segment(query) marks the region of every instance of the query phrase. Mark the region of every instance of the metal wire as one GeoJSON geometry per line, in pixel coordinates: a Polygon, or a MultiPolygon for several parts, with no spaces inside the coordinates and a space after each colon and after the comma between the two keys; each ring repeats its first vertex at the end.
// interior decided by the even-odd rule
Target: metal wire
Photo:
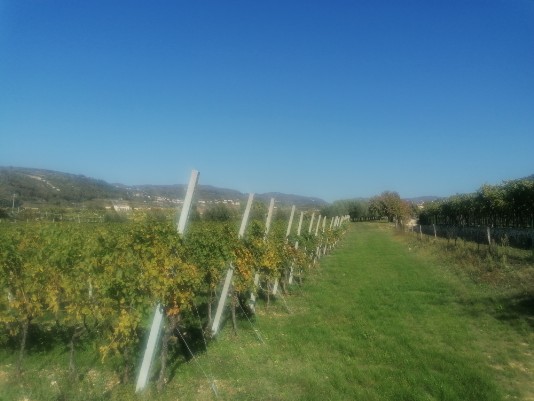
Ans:
{"type": "Polygon", "coordinates": [[[197,358],[192,351],[184,337],[180,331],[178,327],[176,329],[180,337],[186,346],[193,359],[194,360],[201,371],[210,385],[210,387],[212,390],[216,398],[219,399],[219,396],[217,390],[216,384],[214,380],[208,376],[200,364],[200,363],[197,358]]]}
{"type": "Polygon", "coordinates": [[[263,344],[265,344],[265,342],[262,337],[260,333],[259,329],[257,329],[250,319],[246,312],[243,308],[240,302],[237,302],[243,312],[250,324],[255,334],[259,341],[263,344]]]}
{"type": "MultiPolygon", "coordinates": [[[[283,297],[282,291],[278,291],[277,294],[279,294],[282,300],[283,301],[286,308],[289,313],[293,313],[292,312],[287,303],[284,296],[283,297]]],[[[271,294],[273,292],[272,289],[272,287],[268,285],[268,290],[271,294]]],[[[264,291],[266,290],[262,287],[259,287],[264,291]]],[[[277,296],[275,295],[273,294],[273,296],[277,296]]]]}

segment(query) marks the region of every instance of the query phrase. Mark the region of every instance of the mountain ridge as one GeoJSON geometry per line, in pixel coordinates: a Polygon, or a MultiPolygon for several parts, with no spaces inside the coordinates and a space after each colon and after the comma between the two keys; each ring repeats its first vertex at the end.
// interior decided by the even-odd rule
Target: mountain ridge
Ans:
{"type": "MultiPolygon", "coordinates": [[[[75,174],[45,169],[7,166],[0,166],[0,207],[10,207],[16,203],[19,206],[23,204],[56,205],[66,206],[78,203],[119,200],[163,206],[169,206],[184,198],[187,184],[179,184],[160,185],[156,184],[128,185],[117,183],[109,183],[103,180],[75,174]]],[[[213,201],[244,201],[248,195],[234,189],[217,187],[207,184],[198,184],[195,198],[206,202],[213,201]]],[[[277,203],[305,207],[321,207],[329,204],[321,198],[275,192],[256,194],[255,198],[267,202],[271,197],[275,197],[277,203]]]]}

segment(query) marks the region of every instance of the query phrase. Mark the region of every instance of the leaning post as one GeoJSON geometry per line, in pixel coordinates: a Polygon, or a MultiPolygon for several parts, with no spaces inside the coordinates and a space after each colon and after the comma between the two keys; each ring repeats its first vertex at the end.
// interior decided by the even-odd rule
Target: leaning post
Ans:
{"type": "MultiPolygon", "coordinates": [[[[290,218],[288,224],[288,226],[286,232],[286,237],[285,235],[286,242],[288,241],[288,237],[290,233],[295,210],[295,205],[293,205],[291,211],[290,218]]],[[[279,278],[276,278],[273,287],[272,294],[275,295],[276,295],[278,289],[279,283],[279,278]]]]}
{"type": "MultiPolygon", "coordinates": [[[[321,221],[321,215],[319,215],[318,218],[316,227],[315,231],[315,235],[317,238],[319,231],[319,229],[321,221]]],[[[320,248],[321,246],[318,242],[315,252],[315,259],[319,259],[320,257],[320,248]]]]}
{"type": "MultiPolygon", "coordinates": [[[[211,329],[212,335],[215,336],[218,332],[221,318],[222,314],[225,304],[234,271],[234,268],[231,263],[226,275],[225,280],[220,298],[214,319],[211,329]]],[[[239,231],[238,238],[241,239],[244,235],[250,212],[253,200],[254,194],[250,193],[239,231]]]]}
{"type": "Polygon", "coordinates": [[[271,198],[268,210],[268,214],[266,220],[266,227],[264,237],[264,239],[266,239],[269,233],[272,220],[272,218],[274,210],[275,199],[273,198],[271,198]]]}
{"type": "Polygon", "coordinates": [[[322,216],[320,215],[319,214],[316,227],[315,232],[315,236],[317,236],[318,235],[321,219],[322,216]]]}
{"type": "Polygon", "coordinates": [[[288,226],[286,233],[286,242],[290,234],[294,217],[296,207],[294,204],[292,207],[289,221],[288,226]]]}
{"type": "MultiPolygon", "coordinates": [[[[161,303],[156,306],[147,344],[141,366],[136,385],[136,393],[142,391],[146,386],[150,369],[155,353],[157,342],[163,322],[163,313],[161,303]]],[[[192,170],[183,205],[177,225],[177,233],[183,236],[190,211],[194,191],[198,182],[199,172],[196,170],[192,170]]]]}
{"type": "MultiPolygon", "coordinates": [[[[323,248],[323,255],[325,255],[327,250],[328,242],[326,238],[323,238],[323,239],[325,242],[323,248]]],[[[325,215],[325,217],[323,220],[322,232],[324,235],[326,228],[326,221],[327,217],[325,215]]],[[[332,220],[330,221],[333,221],[333,217],[332,220]]],[[[331,223],[330,226],[331,228],[331,223]]]]}
{"type": "MultiPolygon", "coordinates": [[[[304,214],[305,213],[301,211],[300,213],[300,217],[297,232],[297,239],[295,242],[294,249],[297,250],[298,248],[299,243],[298,238],[300,237],[304,214]]],[[[290,273],[288,281],[289,284],[293,284],[294,268],[293,262],[290,268],[290,273]]]]}
{"type": "MultiPolygon", "coordinates": [[[[269,232],[273,214],[274,208],[275,199],[271,198],[268,210],[266,221],[266,227],[264,235],[264,241],[266,241],[269,232]]],[[[250,298],[250,303],[249,305],[252,311],[255,312],[256,295],[254,291],[255,291],[259,284],[260,276],[259,272],[256,272],[254,276],[254,287],[251,293],[250,298]]]]}

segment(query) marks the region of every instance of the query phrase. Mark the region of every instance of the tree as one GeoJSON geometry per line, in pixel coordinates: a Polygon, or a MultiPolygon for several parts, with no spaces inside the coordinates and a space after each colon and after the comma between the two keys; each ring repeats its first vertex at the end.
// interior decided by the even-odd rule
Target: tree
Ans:
{"type": "Polygon", "coordinates": [[[357,200],[350,202],[348,209],[348,213],[350,217],[350,220],[354,222],[354,221],[361,220],[368,217],[369,215],[369,207],[368,202],[362,201],[355,201],[357,200]]]}
{"type": "Polygon", "coordinates": [[[373,197],[370,201],[369,210],[372,214],[376,214],[381,217],[387,217],[390,222],[396,221],[402,224],[412,215],[410,203],[402,200],[397,192],[385,191],[381,195],[373,197]]]}
{"type": "Polygon", "coordinates": [[[320,214],[323,216],[331,217],[340,216],[350,215],[351,221],[355,221],[369,218],[369,202],[364,200],[354,199],[346,199],[344,200],[339,200],[335,201],[331,204],[326,206],[321,209],[320,214]]]}

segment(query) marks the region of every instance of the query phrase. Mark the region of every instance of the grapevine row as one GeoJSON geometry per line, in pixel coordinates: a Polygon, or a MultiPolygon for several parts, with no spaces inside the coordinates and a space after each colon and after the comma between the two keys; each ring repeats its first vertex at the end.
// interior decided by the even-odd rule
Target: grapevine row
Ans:
{"type": "MultiPolygon", "coordinates": [[[[342,226],[321,231],[317,236],[312,233],[285,237],[285,225],[281,222],[273,225],[270,236],[266,237],[263,222],[252,221],[243,240],[238,240],[234,223],[194,222],[188,228],[185,238],[177,234],[175,225],[171,220],[155,219],[145,215],[135,215],[128,222],[95,224],[59,223],[29,223],[5,227],[0,233],[0,342],[18,342],[19,354],[18,370],[21,370],[29,330],[52,331],[63,333],[70,351],[69,370],[74,373],[76,349],[82,342],[95,344],[102,361],[112,357],[122,369],[122,380],[127,381],[132,375],[146,331],[149,318],[156,304],[161,304],[167,321],[162,348],[168,346],[173,330],[180,325],[187,325],[194,311],[200,309],[208,311],[203,317],[203,326],[207,328],[212,318],[212,307],[216,301],[216,292],[228,264],[234,265],[233,299],[245,305],[254,289],[254,274],[258,271],[266,289],[278,279],[286,287],[289,268],[303,275],[314,263],[318,247],[329,249],[342,235],[342,226]],[[293,243],[298,240],[300,245],[297,250],[293,243]]],[[[166,374],[162,368],[161,378],[166,374]]]]}

